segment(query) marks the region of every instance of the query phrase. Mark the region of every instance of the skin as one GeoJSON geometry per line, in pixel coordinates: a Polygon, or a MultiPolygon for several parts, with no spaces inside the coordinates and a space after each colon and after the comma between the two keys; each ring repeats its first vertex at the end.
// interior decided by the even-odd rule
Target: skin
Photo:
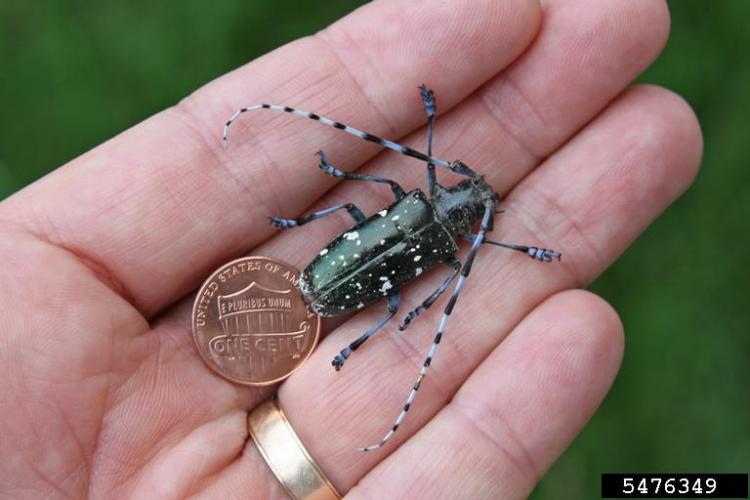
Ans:
{"type": "MultiPolygon", "coordinates": [[[[603,271],[693,181],[703,146],[699,126],[687,103],[665,89],[628,84],[654,60],[667,40],[669,21],[666,5],[658,0],[592,0],[439,2],[383,0],[368,4],[317,35],[291,43],[203,87],[176,105],[123,133],[0,203],[0,309],[4,323],[0,343],[0,491],[7,497],[285,498],[283,491],[246,435],[245,412],[276,392],[294,428],[333,483],[351,498],[524,498],[595,412],[615,377],[623,353],[623,329],[613,308],[582,288],[603,271]],[[396,178],[405,187],[424,185],[425,166],[308,121],[279,114],[248,114],[233,128],[229,152],[221,150],[221,124],[238,108],[252,101],[275,102],[323,113],[367,131],[423,148],[426,121],[416,87],[423,82],[434,88],[439,112],[434,149],[437,156],[462,160],[482,173],[503,198],[492,239],[541,245],[563,251],[563,262],[543,265],[513,251],[484,247],[451,318],[439,353],[404,425],[384,450],[364,456],[355,448],[377,442],[397,415],[436,328],[443,300],[402,334],[396,333],[397,318],[335,373],[329,360],[386,312],[377,306],[326,326],[327,335],[305,366],[277,388],[251,389],[227,383],[206,368],[193,348],[189,325],[192,291],[220,264],[245,253],[274,256],[302,268],[327,241],[349,224],[344,213],[295,230],[279,231],[267,224],[269,215],[290,216],[351,200],[370,214],[389,203],[388,187],[338,182],[318,171],[313,153],[322,148],[337,167],[396,178]]],[[[436,270],[404,290],[401,314],[418,304],[444,276],[436,270]]]]}

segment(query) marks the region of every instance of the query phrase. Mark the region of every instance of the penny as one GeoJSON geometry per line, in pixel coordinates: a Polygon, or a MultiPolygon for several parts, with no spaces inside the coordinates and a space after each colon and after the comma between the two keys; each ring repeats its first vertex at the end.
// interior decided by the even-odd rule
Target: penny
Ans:
{"type": "Polygon", "coordinates": [[[256,386],[268,385],[288,377],[309,357],[318,341],[321,322],[319,316],[312,312],[304,302],[298,288],[300,272],[290,265],[275,259],[252,256],[241,258],[226,264],[215,271],[200,288],[193,307],[192,320],[193,335],[198,352],[209,367],[223,377],[240,384],[256,386]]]}

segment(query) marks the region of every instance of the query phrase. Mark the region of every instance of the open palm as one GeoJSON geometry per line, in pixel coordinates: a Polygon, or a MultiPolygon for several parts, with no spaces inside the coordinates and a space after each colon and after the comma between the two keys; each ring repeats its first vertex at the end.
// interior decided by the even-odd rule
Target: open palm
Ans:
{"type": "MultiPolygon", "coordinates": [[[[191,293],[216,266],[245,253],[274,256],[302,268],[321,246],[351,223],[343,213],[300,229],[278,232],[267,221],[272,214],[287,217],[352,200],[370,215],[392,200],[388,187],[337,181],[317,170],[314,153],[322,148],[335,166],[394,178],[407,188],[424,186],[425,166],[313,122],[263,110],[245,116],[233,126],[230,151],[221,150],[221,125],[237,108],[254,101],[287,104],[323,114],[365,130],[424,150],[426,121],[416,86],[427,82],[439,100],[434,155],[463,161],[484,175],[504,199],[495,222],[494,240],[545,245],[564,252],[562,263],[543,264],[497,248],[483,248],[447,328],[442,348],[406,422],[388,445],[377,453],[361,454],[356,448],[377,442],[398,413],[437,326],[441,308],[429,310],[401,335],[392,323],[336,373],[329,363],[336,353],[384,314],[380,306],[327,325],[328,335],[305,365],[277,389],[280,404],[312,455],[339,490],[358,498],[524,498],[594,412],[615,376],[622,354],[622,328],[614,311],[595,295],[579,290],[601,273],[692,180],[701,157],[701,134],[691,110],[680,98],[660,88],[627,85],[656,57],[666,40],[669,22],[665,3],[649,0],[555,0],[540,6],[535,1],[409,2],[382,0],[365,6],[315,36],[296,41],[207,85],[178,104],[84,155],[0,204],[1,284],[0,490],[8,497],[92,497],[179,498],[191,495],[226,498],[284,498],[284,493],[247,436],[245,413],[277,390],[239,387],[218,377],[205,366],[192,345],[189,323],[191,293]]],[[[415,307],[444,277],[434,271],[403,291],[402,312],[415,307]]]]}

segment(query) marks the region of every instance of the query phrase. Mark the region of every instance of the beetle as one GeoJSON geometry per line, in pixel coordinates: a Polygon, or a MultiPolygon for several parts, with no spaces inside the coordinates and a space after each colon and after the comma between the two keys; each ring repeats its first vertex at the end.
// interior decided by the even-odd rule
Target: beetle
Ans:
{"type": "Polygon", "coordinates": [[[334,316],[352,313],[385,298],[388,314],[338,353],[331,363],[338,372],[347,359],[397,313],[400,302],[400,291],[407,283],[438,264],[444,264],[451,268],[450,274],[418,307],[408,313],[398,328],[404,331],[417,316],[432,305],[447,289],[455,278],[459,277],[444,311],[429,351],[401,411],[393,425],[377,444],[359,450],[370,451],[380,448],[391,438],[405,418],[440,344],[447,323],[470,271],[475,257],[481,244],[490,244],[524,253],[542,263],[562,259],[559,252],[541,247],[497,242],[486,239],[486,233],[493,229],[493,217],[500,198],[482,176],[460,161],[446,161],[432,156],[432,140],[437,108],[433,91],[422,85],[419,90],[428,120],[426,153],[362,131],[321,115],[285,106],[270,104],[255,104],[241,108],[224,124],[223,143],[226,148],[229,127],[243,113],[259,109],[282,111],[320,122],[386,148],[427,163],[427,181],[429,198],[420,188],[407,192],[395,181],[383,177],[342,171],[329,163],[323,151],[318,152],[320,168],[329,175],[345,180],[369,181],[388,185],[395,198],[394,202],[368,218],[354,203],[345,203],[295,218],[270,217],[270,222],[280,228],[298,227],[341,210],[347,210],[356,223],[327,244],[301,273],[299,284],[303,299],[320,316],[334,316]],[[445,188],[437,182],[435,167],[447,169],[465,178],[462,182],[445,188]],[[456,238],[468,239],[473,242],[463,265],[456,257],[458,250],[456,238]],[[479,231],[473,235],[471,229],[479,221],[479,231]]]}

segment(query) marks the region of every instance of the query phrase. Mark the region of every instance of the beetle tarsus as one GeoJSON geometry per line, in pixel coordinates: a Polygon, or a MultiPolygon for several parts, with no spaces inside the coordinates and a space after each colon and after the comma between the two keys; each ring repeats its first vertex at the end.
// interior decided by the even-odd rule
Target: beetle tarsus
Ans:
{"type": "Polygon", "coordinates": [[[286,219],[278,217],[270,217],[269,219],[270,223],[276,227],[281,228],[291,228],[297,226],[297,222],[291,219],[286,219]]]}
{"type": "Polygon", "coordinates": [[[533,247],[529,247],[527,252],[529,256],[541,262],[550,262],[554,259],[561,261],[561,253],[553,250],[542,248],[533,247]]]}
{"type": "Polygon", "coordinates": [[[319,158],[319,162],[318,167],[328,174],[337,177],[346,177],[346,174],[342,171],[331,165],[327,162],[325,153],[320,149],[316,154],[319,158]]]}
{"type": "Polygon", "coordinates": [[[344,363],[347,358],[351,355],[352,351],[348,346],[347,348],[340,350],[340,354],[336,355],[331,363],[334,367],[336,371],[340,371],[340,370],[344,363]]]}
{"type": "Polygon", "coordinates": [[[413,311],[412,311],[403,319],[402,323],[398,326],[398,330],[400,331],[404,331],[409,327],[412,320],[416,318],[419,314],[422,311],[418,311],[419,308],[418,308],[413,311]]]}
{"type": "Polygon", "coordinates": [[[428,116],[434,116],[436,113],[436,105],[433,91],[423,84],[417,88],[419,88],[420,94],[424,105],[425,111],[428,116]]]}

